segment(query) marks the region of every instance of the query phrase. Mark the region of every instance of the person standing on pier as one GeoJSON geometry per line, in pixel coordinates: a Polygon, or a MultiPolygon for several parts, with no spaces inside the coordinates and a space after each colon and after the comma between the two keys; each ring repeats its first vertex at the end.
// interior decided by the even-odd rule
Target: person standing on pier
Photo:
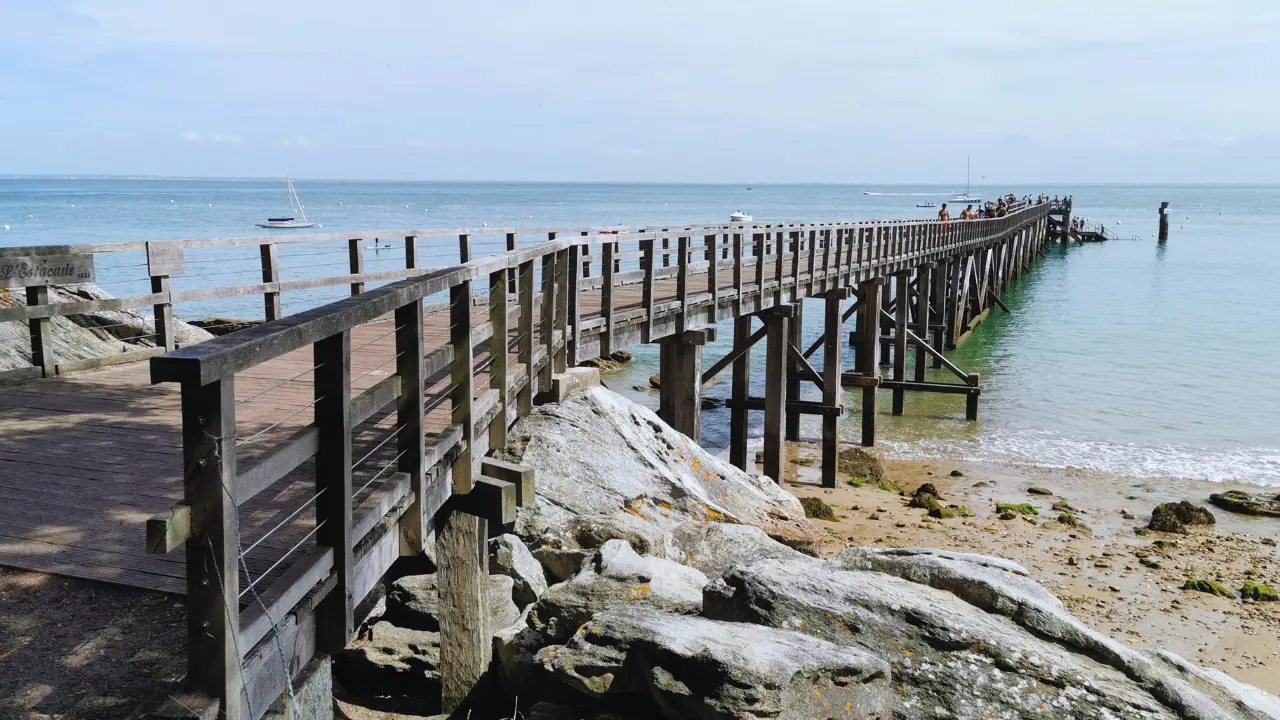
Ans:
{"type": "Polygon", "coordinates": [[[938,219],[945,222],[949,220],[950,216],[948,208],[947,203],[943,203],[938,213],[938,219]]]}

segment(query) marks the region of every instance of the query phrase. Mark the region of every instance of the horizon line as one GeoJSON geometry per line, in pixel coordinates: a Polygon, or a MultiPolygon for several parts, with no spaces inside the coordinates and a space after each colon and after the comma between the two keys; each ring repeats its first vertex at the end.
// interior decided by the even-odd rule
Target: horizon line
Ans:
{"type": "MultiPolygon", "coordinates": [[[[320,182],[458,184],[608,184],[628,185],[771,186],[821,185],[834,186],[954,186],[954,181],[866,182],[854,181],[692,181],[670,180],[562,180],[423,179],[301,177],[289,177],[295,181],[320,182]]],[[[78,181],[113,180],[140,181],[164,180],[169,181],[223,181],[246,182],[281,180],[285,176],[235,176],[157,175],[141,173],[21,173],[17,174],[0,174],[0,180],[55,180],[78,181]]],[[[1163,182],[1159,181],[1097,181],[1081,182],[1059,181],[989,181],[983,185],[1105,186],[1128,185],[1195,186],[1214,185],[1280,185],[1280,182],[1242,181],[1163,182]]]]}

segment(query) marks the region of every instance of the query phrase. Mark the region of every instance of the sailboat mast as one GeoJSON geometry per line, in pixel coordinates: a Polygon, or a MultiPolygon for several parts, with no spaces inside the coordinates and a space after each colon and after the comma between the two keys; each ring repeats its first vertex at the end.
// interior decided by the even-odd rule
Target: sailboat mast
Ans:
{"type": "Polygon", "coordinates": [[[966,156],[966,196],[970,195],[970,156],[966,156]]]}

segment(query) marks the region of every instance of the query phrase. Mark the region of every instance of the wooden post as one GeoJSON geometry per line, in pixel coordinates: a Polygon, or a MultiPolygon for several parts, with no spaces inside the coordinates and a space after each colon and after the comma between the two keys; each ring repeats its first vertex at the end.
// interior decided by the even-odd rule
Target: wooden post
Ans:
{"type": "MultiPolygon", "coordinates": [[[[1168,240],[1169,230],[1169,202],[1165,201],[1160,204],[1159,213],[1158,242],[1164,242],[1168,240]]],[[[1066,216],[1066,222],[1070,223],[1069,212],[1066,216]]]]}
{"type": "Polygon", "coordinates": [[[691,237],[681,235],[677,240],[678,257],[677,262],[677,284],[676,297],[679,303],[679,313],[677,319],[676,333],[683,333],[688,327],[687,311],[688,299],[689,254],[691,237]]]}
{"type": "MultiPolygon", "coordinates": [[[[518,272],[512,271],[508,273],[509,284],[508,291],[511,298],[518,298],[518,291],[517,287],[518,281],[518,272]]],[[[505,238],[507,251],[517,250],[518,242],[516,233],[507,233],[505,238]]]]}
{"type": "MultiPolygon", "coordinates": [[[[56,362],[53,351],[51,317],[28,319],[32,364],[42,368],[42,376],[47,378],[56,375],[56,362]]],[[[45,286],[28,286],[25,291],[27,307],[49,304],[49,288],[45,286]]]]}
{"type": "Polygon", "coordinates": [[[764,289],[765,267],[767,256],[765,248],[766,233],[755,233],[753,236],[753,253],[756,261],[755,272],[755,282],[757,293],[757,308],[764,308],[764,289]]]}
{"type": "Polygon", "coordinates": [[[719,262],[717,250],[718,234],[709,234],[704,236],[705,255],[708,262],[708,280],[707,291],[711,297],[711,309],[710,322],[714,324],[717,320],[718,314],[719,282],[718,268],[719,262]]]}
{"type": "Polygon", "coordinates": [[[734,304],[734,317],[740,317],[743,312],[743,263],[745,259],[744,252],[743,233],[734,233],[732,237],[733,269],[732,276],[735,293],[734,304]]]}
{"type": "Polygon", "coordinates": [[[352,550],[352,429],[350,413],[350,330],[344,330],[317,342],[313,345],[314,375],[314,420],[318,433],[318,450],[315,457],[316,521],[316,544],[333,548],[336,585],[317,608],[317,649],[325,653],[338,653],[350,640],[354,631],[354,607],[351,591],[351,581],[354,564],[352,550]]]}
{"type": "Polygon", "coordinates": [[[507,312],[508,305],[507,294],[508,284],[507,280],[508,270],[502,269],[490,273],[489,321],[492,329],[489,347],[491,361],[488,369],[489,377],[489,387],[498,392],[498,414],[489,427],[489,449],[494,450],[505,448],[508,428],[507,411],[510,406],[509,397],[509,344],[507,312]]]}
{"type": "Polygon", "coordinates": [[[642,306],[645,313],[641,330],[641,339],[642,343],[650,342],[654,311],[655,253],[653,239],[644,239],[639,242],[641,257],[641,268],[644,273],[642,284],[642,306]]]}
{"type": "MultiPolygon", "coordinates": [[[[895,275],[895,294],[896,300],[894,324],[893,357],[893,379],[899,383],[906,380],[908,310],[910,291],[910,275],[908,270],[895,275]]],[[[898,385],[892,392],[892,415],[902,415],[904,411],[905,391],[898,385]]]]}
{"type": "Polygon", "coordinates": [[[697,442],[700,438],[702,348],[706,340],[706,331],[689,331],[663,338],[660,342],[660,394],[659,417],[671,427],[697,442]]]}
{"type": "MultiPolygon", "coordinates": [[[[153,305],[153,317],[156,336],[155,340],[157,347],[164,347],[166,351],[176,350],[175,326],[172,305],[169,301],[153,305]]],[[[170,289],[170,277],[166,275],[158,275],[150,277],[151,293],[168,293],[170,289]]]]}
{"type": "Polygon", "coordinates": [[[555,276],[556,313],[554,329],[559,333],[561,340],[556,345],[554,368],[554,373],[562,373],[567,369],[568,347],[570,339],[569,324],[570,284],[567,279],[575,273],[569,249],[556,252],[555,276]]]}
{"type": "Polygon", "coordinates": [[[862,284],[862,303],[860,307],[858,320],[862,333],[862,346],[857,355],[861,373],[864,377],[862,404],[862,446],[875,446],[877,410],[877,392],[879,381],[879,359],[878,354],[880,343],[876,333],[881,312],[881,287],[884,283],[884,277],[865,280],[862,284]]]}
{"type": "MultiPolygon", "coordinates": [[[[747,401],[750,394],[750,352],[749,347],[752,325],[751,315],[739,315],[734,318],[734,350],[742,352],[732,365],[732,386],[731,390],[732,404],[730,411],[730,463],[743,470],[748,470],[747,448],[748,432],[748,416],[747,401]]],[[[741,251],[741,235],[736,235],[735,251],[741,251]]]]}
{"type": "Polygon", "coordinates": [[[605,322],[604,329],[600,336],[599,356],[608,357],[613,351],[613,335],[615,328],[614,305],[614,294],[613,290],[615,271],[614,267],[615,245],[611,243],[605,243],[602,248],[602,275],[601,298],[601,312],[605,322]]]}
{"type": "Polygon", "coordinates": [[[519,305],[517,361],[525,368],[525,382],[517,394],[517,415],[524,418],[532,412],[534,388],[538,382],[534,364],[534,277],[533,260],[519,264],[518,273],[518,289],[517,293],[519,305]]]}
{"type": "MultiPolygon", "coordinates": [[[[487,522],[454,509],[455,503],[447,503],[436,518],[440,639],[440,670],[443,711],[452,712],[460,706],[488,668],[492,642],[488,625],[487,554],[480,551],[481,541],[487,534],[487,522]]],[[[472,282],[468,280],[450,289],[450,343],[452,347],[451,380],[453,384],[451,422],[462,429],[461,449],[452,466],[452,490],[455,495],[466,495],[473,489],[479,464],[473,455],[474,441],[473,392],[473,350],[471,340],[471,296],[472,282]]]]}
{"type": "MultiPolygon", "coordinates": [[[[891,326],[888,318],[882,317],[878,317],[875,322],[879,328],[879,336],[886,339],[881,340],[880,353],[879,361],[883,364],[888,364],[891,360],[891,343],[889,339],[891,326]]],[[[881,287],[881,307],[887,307],[890,301],[890,284],[886,280],[881,287]]]]}
{"type": "MultiPolygon", "coordinates": [[[[566,338],[566,343],[562,362],[569,366],[575,366],[579,363],[578,350],[580,339],[580,279],[578,268],[580,253],[586,247],[574,244],[566,250],[567,262],[565,268],[565,317],[564,322],[566,338]]],[[[562,372],[564,368],[558,365],[558,371],[562,372]]]]}
{"type": "MultiPolygon", "coordinates": [[[[362,239],[356,238],[348,239],[349,249],[350,273],[353,275],[361,275],[364,271],[364,261],[363,244],[362,239]]],[[[364,291],[365,282],[352,282],[350,285],[351,291],[351,295],[358,295],[364,291]]]]}
{"type": "MultiPolygon", "coordinates": [[[[841,288],[827,293],[825,300],[823,373],[824,377],[823,396],[823,405],[830,409],[840,404],[842,385],[842,301],[848,294],[846,289],[841,288]]],[[[839,444],[839,416],[829,410],[822,416],[822,459],[821,478],[823,487],[832,488],[836,486],[837,463],[839,444]]]]}
{"type": "MultiPolygon", "coordinates": [[[[801,380],[800,365],[789,352],[787,358],[789,365],[786,377],[786,402],[791,403],[801,401],[801,380]]],[[[792,302],[793,314],[788,325],[788,341],[797,348],[803,347],[803,301],[792,302]]],[[[786,413],[785,432],[785,438],[789,441],[800,441],[800,426],[801,414],[797,412],[786,413]]]]}
{"type": "MultiPolygon", "coordinates": [[[[933,264],[929,263],[919,267],[917,272],[916,299],[916,335],[923,341],[927,342],[929,337],[930,319],[929,297],[932,290],[932,274],[933,264]]],[[[928,355],[923,347],[917,345],[915,359],[914,378],[915,382],[924,382],[928,359],[928,355]]]]}
{"type": "Polygon", "coordinates": [[[459,234],[459,253],[460,263],[464,264],[471,261],[472,255],[471,239],[469,234],[459,234]]]}
{"type": "Polygon", "coordinates": [[[406,269],[415,269],[419,267],[418,236],[406,236],[404,240],[405,242],[405,265],[406,269]]]}
{"type": "Polygon", "coordinates": [[[395,329],[396,373],[401,383],[401,391],[397,399],[397,471],[409,474],[412,503],[400,521],[400,555],[413,556],[423,552],[426,533],[424,513],[425,490],[424,445],[424,403],[425,379],[422,372],[424,349],[422,300],[417,300],[396,309],[394,316],[395,329]]]}
{"type": "MultiPolygon", "coordinates": [[[[265,244],[260,246],[262,277],[262,283],[278,283],[280,279],[277,246],[273,244],[265,244]]],[[[281,293],[268,291],[264,293],[264,316],[267,321],[279,319],[282,315],[281,293]]]]}
{"type": "Polygon", "coordinates": [[[785,451],[784,430],[786,410],[786,391],[788,327],[787,313],[782,312],[785,306],[781,306],[762,315],[767,328],[765,397],[764,442],[764,474],[778,483],[782,484],[785,451]]]}
{"type": "MultiPolygon", "coordinates": [[[[966,419],[972,421],[977,420],[978,412],[978,404],[979,396],[977,392],[969,392],[966,396],[966,419]]],[[[976,388],[980,386],[980,375],[976,373],[970,373],[966,379],[966,384],[972,387],[976,388]]]]}
{"type": "MultiPolygon", "coordinates": [[[[582,268],[581,274],[580,278],[589,278],[591,269],[590,247],[587,243],[577,246],[582,268]]],[[[582,231],[581,236],[585,237],[591,234],[587,231],[582,231]]]]}
{"type": "Polygon", "coordinates": [[[540,316],[541,341],[545,351],[545,361],[539,376],[538,393],[547,393],[551,391],[555,351],[554,336],[556,291],[555,282],[557,253],[553,251],[542,255],[542,306],[540,316]]]}
{"type": "Polygon", "coordinates": [[[183,503],[191,508],[191,525],[195,533],[185,544],[186,565],[187,665],[185,687],[189,692],[220,700],[222,715],[229,720],[240,720],[247,717],[243,703],[243,679],[238,651],[240,575],[238,560],[240,551],[235,522],[236,439],[234,378],[230,377],[201,386],[193,382],[183,383],[181,397],[183,448],[183,503]]]}
{"type": "MultiPolygon", "coordinates": [[[[933,272],[933,306],[938,314],[938,318],[934,324],[930,338],[932,347],[941,354],[945,349],[945,322],[947,315],[947,282],[950,270],[949,263],[944,259],[939,261],[933,272]]],[[[942,367],[941,357],[934,356],[932,366],[935,370],[942,367]]]]}

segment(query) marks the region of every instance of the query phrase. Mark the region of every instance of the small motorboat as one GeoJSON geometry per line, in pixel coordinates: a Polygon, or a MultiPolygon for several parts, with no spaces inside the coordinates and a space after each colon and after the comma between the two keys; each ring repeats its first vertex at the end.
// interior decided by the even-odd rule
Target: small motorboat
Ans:
{"type": "Polygon", "coordinates": [[[744,211],[739,210],[731,213],[729,217],[731,222],[752,222],[752,215],[744,211]]]}
{"type": "Polygon", "coordinates": [[[932,208],[937,207],[937,203],[931,202],[926,202],[922,203],[917,203],[915,207],[922,208],[932,208]]]}

